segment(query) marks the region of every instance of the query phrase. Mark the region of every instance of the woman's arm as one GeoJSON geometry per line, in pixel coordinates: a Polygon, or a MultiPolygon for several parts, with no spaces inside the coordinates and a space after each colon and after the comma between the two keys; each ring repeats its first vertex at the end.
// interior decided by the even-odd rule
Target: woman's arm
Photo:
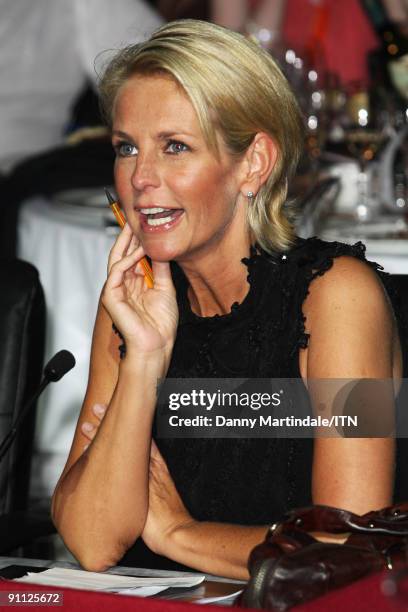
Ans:
{"type": "Polygon", "coordinates": [[[196,521],[187,511],[177,491],[166,464],[154,442],[152,443],[149,476],[149,509],[142,535],[145,544],[154,552],[203,572],[238,579],[248,580],[247,562],[249,554],[253,547],[264,539],[268,526],[244,526],[221,523],[196,521]]]}
{"type": "MultiPolygon", "coordinates": [[[[308,379],[353,379],[366,378],[384,380],[396,379],[402,375],[402,362],[397,327],[386,293],[376,274],[365,264],[353,258],[342,257],[334,261],[332,269],[312,283],[304,307],[310,339],[307,355],[307,363],[303,362],[303,368],[308,379]]],[[[395,440],[390,437],[343,438],[317,437],[314,446],[313,479],[313,497],[314,503],[343,507],[361,514],[373,509],[384,507],[392,502],[395,440]]],[[[394,403],[392,384],[380,407],[372,401],[372,414],[366,416],[376,418],[378,410],[383,410],[383,421],[393,417],[394,403]]],[[[318,405],[320,397],[314,397],[314,404],[318,405]]]]}
{"type": "MultiPolygon", "coordinates": [[[[220,523],[195,521],[187,511],[177,491],[166,464],[152,439],[149,473],[149,512],[141,535],[147,545],[152,551],[194,568],[200,571],[245,580],[249,578],[246,566],[249,554],[253,547],[263,540],[269,526],[251,527],[220,523]],[[231,546],[226,547],[226,541],[231,542],[231,546]]],[[[86,428],[82,433],[87,443],[92,442],[104,417],[106,406],[93,405],[94,421],[92,429],[86,428]]],[[[86,425],[92,425],[89,420],[86,425]]]]}
{"type": "MultiPolygon", "coordinates": [[[[84,568],[94,571],[103,571],[117,562],[140,534],[144,525],[147,509],[148,465],[152,422],[156,400],[157,378],[165,374],[164,361],[161,369],[156,360],[149,361],[144,358],[131,360],[126,357],[119,367],[118,381],[105,417],[93,442],[64,475],[57,486],[53,502],[53,519],[67,546],[84,568]]],[[[80,432],[76,437],[75,446],[82,442],[80,432]]],[[[85,407],[80,420],[88,420],[85,407]]]]}
{"type": "Polygon", "coordinates": [[[222,523],[204,522],[193,521],[189,524],[180,526],[173,534],[168,543],[169,552],[167,556],[175,561],[180,562],[201,572],[239,580],[249,580],[249,573],[247,567],[250,553],[252,549],[263,541],[270,526],[245,526],[222,523]]]}
{"type": "Polygon", "coordinates": [[[125,228],[111,252],[110,273],[103,294],[104,305],[100,304],[94,332],[89,384],[68,461],[54,494],[52,510],[53,519],[67,546],[86,569],[100,571],[116,563],[140,534],[144,525],[147,511],[148,473],[152,423],[156,401],[157,379],[164,376],[167,370],[177,323],[177,307],[169,270],[164,270],[164,265],[156,266],[155,288],[150,290],[144,286],[142,271],[134,271],[141,254],[132,242],[130,230],[125,228]],[[96,402],[109,404],[104,418],[91,445],[83,453],[84,439],[80,429],[85,421],[96,423],[91,408],[96,402]],[[127,349],[126,357],[119,363],[114,353],[118,343],[112,336],[112,318],[125,337],[127,349]],[[106,307],[110,310],[112,317],[107,314],[106,307]]]}
{"type": "MultiPolygon", "coordinates": [[[[307,330],[311,334],[309,348],[301,353],[301,371],[311,379],[324,378],[378,378],[383,379],[395,377],[401,372],[401,356],[395,323],[384,289],[373,271],[365,264],[346,256],[334,261],[332,269],[311,284],[309,295],[304,305],[304,313],[307,318],[307,330]]],[[[248,578],[246,566],[250,550],[265,537],[266,527],[251,527],[196,521],[188,514],[179,497],[163,460],[151,461],[149,512],[142,537],[154,551],[202,571],[242,579],[248,578]]],[[[394,460],[394,440],[390,438],[316,438],[315,443],[312,496],[314,503],[345,508],[360,514],[389,505],[392,499],[394,460]]],[[[317,406],[321,398],[315,393],[313,400],[317,406]]],[[[320,539],[328,539],[322,533],[320,539]]]]}

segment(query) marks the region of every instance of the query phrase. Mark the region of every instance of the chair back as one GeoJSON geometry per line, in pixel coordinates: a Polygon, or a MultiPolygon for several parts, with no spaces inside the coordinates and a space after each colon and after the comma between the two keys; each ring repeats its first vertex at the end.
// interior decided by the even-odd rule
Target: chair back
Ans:
{"type": "Polygon", "coordinates": [[[408,377],[408,274],[404,275],[398,275],[394,274],[392,277],[392,281],[397,291],[399,301],[397,305],[402,321],[402,325],[400,327],[400,338],[402,347],[404,362],[404,377],[408,377]]]}
{"type": "MultiPolygon", "coordinates": [[[[408,407],[408,274],[406,275],[392,275],[392,281],[398,293],[398,302],[396,305],[399,311],[402,321],[400,328],[400,338],[403,355],[403,376],[406,381],[403,386],[403,391],[399,396],[397,406],[399,417],[404,424],[403,428],[406,432],[408,421],[407,415],[408,407]]],[[[396,469],[395,484],[395,502],[408,501],[408,438],[397,438],[397,445],[396,469]]]]}
{"type": "MultiPolygon", "coordinates": [[[[45,332],[45,301],[37,270],[29,263],[18,260],[0,260],[0,442],[4,439],[16,417],[39,385],[43,367],[45,332]]],[[[26,509],[28,500],[29,481],[35,422],[35,409],[32,409],[23,423],[13,445],[0,464],[0,515],[26,509]]]]}

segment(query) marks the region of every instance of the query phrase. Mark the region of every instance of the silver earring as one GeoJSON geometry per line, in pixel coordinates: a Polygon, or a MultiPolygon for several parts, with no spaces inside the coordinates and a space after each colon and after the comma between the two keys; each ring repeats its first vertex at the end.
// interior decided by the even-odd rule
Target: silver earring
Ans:
{"type": "Polygon", "coordinates": [[[251,191],[250,190],[247,194],[248,204],[251,205],[255,196],[254,197],[254,193],[251,191]]]}

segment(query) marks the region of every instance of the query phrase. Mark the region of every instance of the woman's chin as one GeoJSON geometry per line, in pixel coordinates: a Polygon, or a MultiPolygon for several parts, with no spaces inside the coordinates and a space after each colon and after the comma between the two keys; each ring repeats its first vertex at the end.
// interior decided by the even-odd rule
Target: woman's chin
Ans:
{"type": "Polygon", "coordinates": [[[145,250],[146,254],[150,257],[152,261],[162,262],[166,262],[171,261],[177,258],[180,254],[180,249],[172,248],[163,244],[162,245],[158,244],[150,244],[145,246],[145,250]]]}

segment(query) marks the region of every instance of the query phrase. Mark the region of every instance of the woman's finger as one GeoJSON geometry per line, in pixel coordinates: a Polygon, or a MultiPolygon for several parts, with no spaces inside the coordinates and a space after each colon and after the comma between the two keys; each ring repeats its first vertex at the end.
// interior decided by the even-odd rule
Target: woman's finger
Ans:
{"type": "Polygon", "coordinates": [[[93,440],[97,432],[97,427],[91,423],[89,422],[84,422],[81,426],[81,431],[84,436],[91,441],[93,440]]]}
{"type": "Polygon", "coordinates": [[[114,242],[109,254],[108,265],[108,272],[111,265],[116,261],[122,257],[130,242],[133,236],[130,226],[126,223],[118,235],[114,242]]]}
{"type": "MultiPolygon", "coordinates": [[[[131,241],[126,254],[127,255],[131,254],[135,249],[141,246],[141,241],[134,235],[131,241]]],[[[145,272],[143,267],[141,263],[139,262],[136,266],[135,270],[137,274],[138,274],[144,277],[145,276],[145,272]]],[[[146,255],[144,251],[143,256],[146,255]]]]}
{"type": "Polygon", "coordinates": [[[143,247],[138,247],[135,251],[115,262],[111,267],[106,284],[106,289],[112,289],[118,287],[122,284],[124,275],[128,271],[132,271],[138,274],[137,265],[144,253],[143,247]]]}
{"type": "Polygon", "coordinates": [[[99,421],[103,421],[102,420],[105,415],[107,407],[105,404],[95,404],[92,408],[93,413],[99,421]]]}
{"type": "MultiPolygon", "coordinates": [[[[126,256],[131,254],[136,249],[141,246],[140,240],[134,235],[133,236],[126,253],[126,256]]],[[[136,265],[134,269],[135,272],[139,275],[144,277],[144,270],[140,262],[140,260],[136,265]]],[[[142,259],[143,256],[140,258],[142,259]]],[[[145,253],[142,254],[144,255],[145,253]]]]}
{"type": "Polygon", "coordinates": [[[133,234],[125,255],[129,255],[132,252],[139,246],[140,246],[140,241],[136,238],[137,237],[133,234]]]}
{"type": "Polygon", "coordinates": [[[152,261],[152,265],[154,280],[154,288],[159,289],[176,292],[175,290],[172,278],[170,266],[169,262],[162,262],[152,261]]]}
{"type": "Polygon", "coordinates": [[[110,252],[108,262],[108,273],[113,265],[118,261],[128,254],[128,250],[132,242],[132,240],[135,247],[140,245],[140,242],[133,233],[129,225],[126,224],[120,233],[113,246],[110,252]]]}
{"type": "Polygon", "coordinates": [[[150,464],[153,470],[156,469],[164,469],[167,473],[168,471],[167,465],[156,444],[153,438],[151,442],[150,457],[150,464]]]}
{"type": "Polygon", "coordinates": [[[93,440],[96,434],[100,424],[106,413],[107,407],[105,404],[100,404],[96,403],[98,404],[93,405],[92,409],[93,415],[97,418],[98,422],[96,425],[88,421],[83,423],[81,427],[81,431],[83,435],[91,441],[93,440]]]}
{"type": "Polygon", "coordinates": [[[161,455],[156,444],[153,438],[151,440],[150,456],[153,458],[156,458],[161,455]]]}

